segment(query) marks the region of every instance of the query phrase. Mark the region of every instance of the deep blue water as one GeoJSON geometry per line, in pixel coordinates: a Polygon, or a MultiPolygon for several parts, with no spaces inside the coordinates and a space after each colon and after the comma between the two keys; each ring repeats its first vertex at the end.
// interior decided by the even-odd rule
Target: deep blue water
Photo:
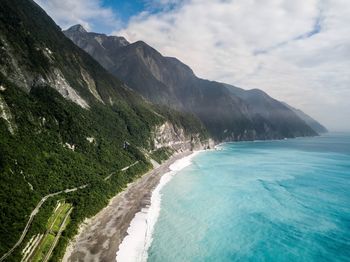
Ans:
{"type": "Polygon", "coordinates": [[[193,164],[179,172],[162,190],[161,212],[153,234],[154,239],[149,250],[149,262],[196,261],[350,261],[350,134],[329,134],[324,136],[312,138],[302,138],[278,141],[230,143],[221,146],[222,150],[201,153],[193,159],[193,164]]]}

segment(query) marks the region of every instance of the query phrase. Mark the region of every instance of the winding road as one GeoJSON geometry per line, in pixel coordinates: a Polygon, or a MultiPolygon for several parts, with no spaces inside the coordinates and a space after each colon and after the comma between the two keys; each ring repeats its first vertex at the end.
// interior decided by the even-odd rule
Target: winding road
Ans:
{"type": "MultiPolygon", "coordinates": [[[[19,239],[11,249],[0,258],[0,262],[5,260],[8,256],[10,256],[15,249],[21,244],[26,235],[33,220],[35,216],[39,211],[40,208],[48,198],[58,195],[62,193],[68,193],[76,191],[80,189],[86,188],[90,184],[85,184],[78,187],[63,190],[53,193],[47,195],[42,198],[34,209],[31,213],[26,225],[19,239]]],[[[137,164],[139,161],[135,161],[134,163],[128,166],[121,169],[121,171],[125,171],[131,167],[137,164]]],[[[111,174],[104,178],[104,180],[108,180],[115,172],[111,173],[111,174]]]]}

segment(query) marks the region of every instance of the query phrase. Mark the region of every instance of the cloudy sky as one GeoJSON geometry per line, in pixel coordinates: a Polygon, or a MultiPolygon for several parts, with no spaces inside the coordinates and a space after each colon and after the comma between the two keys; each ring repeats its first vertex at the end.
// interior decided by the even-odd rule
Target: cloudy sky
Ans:
{"type": "Polygon", "coordinates": [[[259,88],[276,98],[303,110],[320,121],[331,130],[350,130],[350,0],[173,0],[36,0],[64,30],[71,25],[79,23],[91,31],[124,36],[131,42],[142,40],[154,47],[164,55],[177,57],[192,68],[199,77],[229,83],[246,89],[259,88]]]}

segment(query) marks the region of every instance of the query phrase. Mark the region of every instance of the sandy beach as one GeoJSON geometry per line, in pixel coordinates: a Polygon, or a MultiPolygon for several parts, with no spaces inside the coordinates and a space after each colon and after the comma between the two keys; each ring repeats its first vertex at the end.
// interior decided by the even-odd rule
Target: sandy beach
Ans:
{"type": "Polygon", "coordinates": [[[116,261],[116,254],[120,245],[127,234],[127,231],[131,222],[137,213],[150,204],[152,192],[155,189],[163,175],[170,171],[169,167],[176,161],[191,154],[191,151],[186,151],[175,155],[158,167],[154,169],[132,183],[122,192],[112,198],[108,206],[103,209],[94,217],[86,220],[80,228],[78,235],[72,240],[67,248],[63,261],[116,261]]]}

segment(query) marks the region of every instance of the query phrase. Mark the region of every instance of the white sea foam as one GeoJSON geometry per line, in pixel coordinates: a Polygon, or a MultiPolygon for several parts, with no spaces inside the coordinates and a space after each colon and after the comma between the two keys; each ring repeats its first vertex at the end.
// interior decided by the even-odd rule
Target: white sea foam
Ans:
{"type": "Polygon", "coordinates": [[[142,262],[147,261],[148,256],[147,252],[152,242],[152,237],[154,226],[159,216],[161,205],[161,190],[172,178],[177,172],[190,165],[192,159],[200,150],[190,155],[176,161],[169,167],[172,170],[162,176],[158,185],[152,193],[151,200],[151,205],[142,209],[141,211],[137,213],[131,222],[127,232],[127,236],[123,240],[116,255],[116,260],[119,262],[142,262]]]}

